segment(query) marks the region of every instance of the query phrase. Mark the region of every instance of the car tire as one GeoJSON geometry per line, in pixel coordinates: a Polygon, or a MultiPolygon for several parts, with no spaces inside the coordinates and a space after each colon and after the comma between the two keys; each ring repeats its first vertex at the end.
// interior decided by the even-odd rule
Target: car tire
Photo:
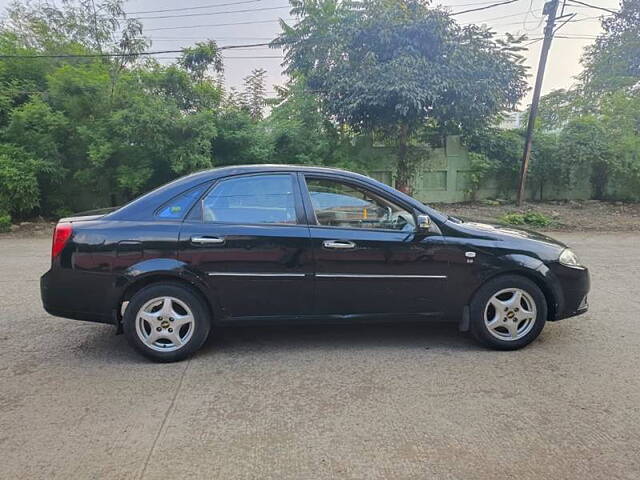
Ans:
{"type": "Polygon", "coordinates": [[[543,293],[535,283],[524,277],[516,275],[505,275],[490,280],[480,287],[473,297],[469,307],[471,333],[479,342],[491,348],[501,350],[514,350],[519,349],[527,345],[537,338],[546,323],[548,308],[546,299],[543,293]]]}
{"type": "Polygon", "coordinates": [[[129,343],[141,354],[157,362],[173,362],[182,360],[190,356],[200,348],[208,338],[211,328],[211,321],[208,309],[203,299],[189,287],[178,283],[162,282],[145,287],[133,295],[125,311],[123,319],[123,331],[129,343]]]}

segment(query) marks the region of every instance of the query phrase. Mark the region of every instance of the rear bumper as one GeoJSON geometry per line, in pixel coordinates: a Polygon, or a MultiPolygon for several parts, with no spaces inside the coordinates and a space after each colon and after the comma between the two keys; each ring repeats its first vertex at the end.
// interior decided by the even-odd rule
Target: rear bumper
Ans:
{"type": "MultiPolygon", "coordinates": [[[[50,314],[58,317],[109,324],[116,324],[115,312],[109,307],[111,300],[107,289],[100,289],[100,284],[104,284],[107,279],[103,276],[97,280],[95,274],[90,278],[72,278],[67,274],[49,270],[40,279],[40,285],[41,297],[44,309],[50,314]]],[[[74,277],[84,277],[77,272],[72,272],[74,277]]]]}

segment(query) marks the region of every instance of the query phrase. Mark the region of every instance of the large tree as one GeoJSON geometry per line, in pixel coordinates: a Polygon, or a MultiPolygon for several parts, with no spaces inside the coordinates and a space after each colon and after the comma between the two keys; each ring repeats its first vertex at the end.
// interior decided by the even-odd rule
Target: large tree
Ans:
{"type": "Polygon", "coordinates": [[[283,33],[274,44],[284,46],[286,71],[292,77],[304,77],[308,87],[319,96],[323,108],[336,122],[347,124],[356,131],[374,131],[394,141],[397,146],[396,186],[403,191],[409,191],[413,170],[409,147],[412,136],[425,124],[444,134],[476,130],[491,121],[498,112],[514,106],[526,91],[525,71],[517,43],[497,40],[491,31],[474,26],[459,26],[443,8],[429,8],[429,1],[411,0],[370,0],[359,2],[332,0],[292,0],[292,14],[300,18],[294,26],[282,22],[283,33]]]}
{"type": "Polygon", "coordinates": [[[640,0],[621,0],[619,13],[602,18],[602,34],[598,36],[594,44],[586,49],[582,62],[585,68],[581,77],[586,92],[591,96],[596,96],[622,88],[637,85],[640,89],[640,0]]]}

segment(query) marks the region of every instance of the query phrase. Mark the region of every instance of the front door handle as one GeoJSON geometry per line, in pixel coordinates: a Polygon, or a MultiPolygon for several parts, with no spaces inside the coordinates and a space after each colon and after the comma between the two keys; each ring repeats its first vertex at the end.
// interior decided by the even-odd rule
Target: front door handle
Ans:
{"type": "Polygon", "coordinates": [[[354,242],[345,240],[325,240],[323,243],[324,248],[335,249],[353,249],[357,246],[354,242]]]}
{"type": "Polygon", "coordinates": [[[225,241],[223,237],[205,236],[192,236],[191,239],[191,243],[200,245],[223,244],[225,241]]]}

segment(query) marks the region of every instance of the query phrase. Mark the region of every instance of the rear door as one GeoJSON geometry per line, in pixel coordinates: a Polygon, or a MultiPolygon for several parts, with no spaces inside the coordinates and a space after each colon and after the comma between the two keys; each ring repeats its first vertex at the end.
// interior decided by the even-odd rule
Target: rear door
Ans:
{"type": "Polygon", "coordinates": [[[235,318],[281,316],[296,316],[311,311],[313,298],[313,269],[309,231],[304,215],[299,186],[295,174],[278,172],[230,177],[217,181],[182,225],[179,246],[179,258],[187,263],[203,277],[207,278],[210,289],[226,316],[235,318]]]}
{"type": "Polygon", "coordinates": [[[363,183],[328,175],[305,175],[302,184],[316,266],[316,313],[323,315],[341,315],[410,314],[439,315],[443,306],[442,297],[447,276],[448,259],[439,233],[425,235],[416,233],[414,213],[409,207],[363,183]]]}

